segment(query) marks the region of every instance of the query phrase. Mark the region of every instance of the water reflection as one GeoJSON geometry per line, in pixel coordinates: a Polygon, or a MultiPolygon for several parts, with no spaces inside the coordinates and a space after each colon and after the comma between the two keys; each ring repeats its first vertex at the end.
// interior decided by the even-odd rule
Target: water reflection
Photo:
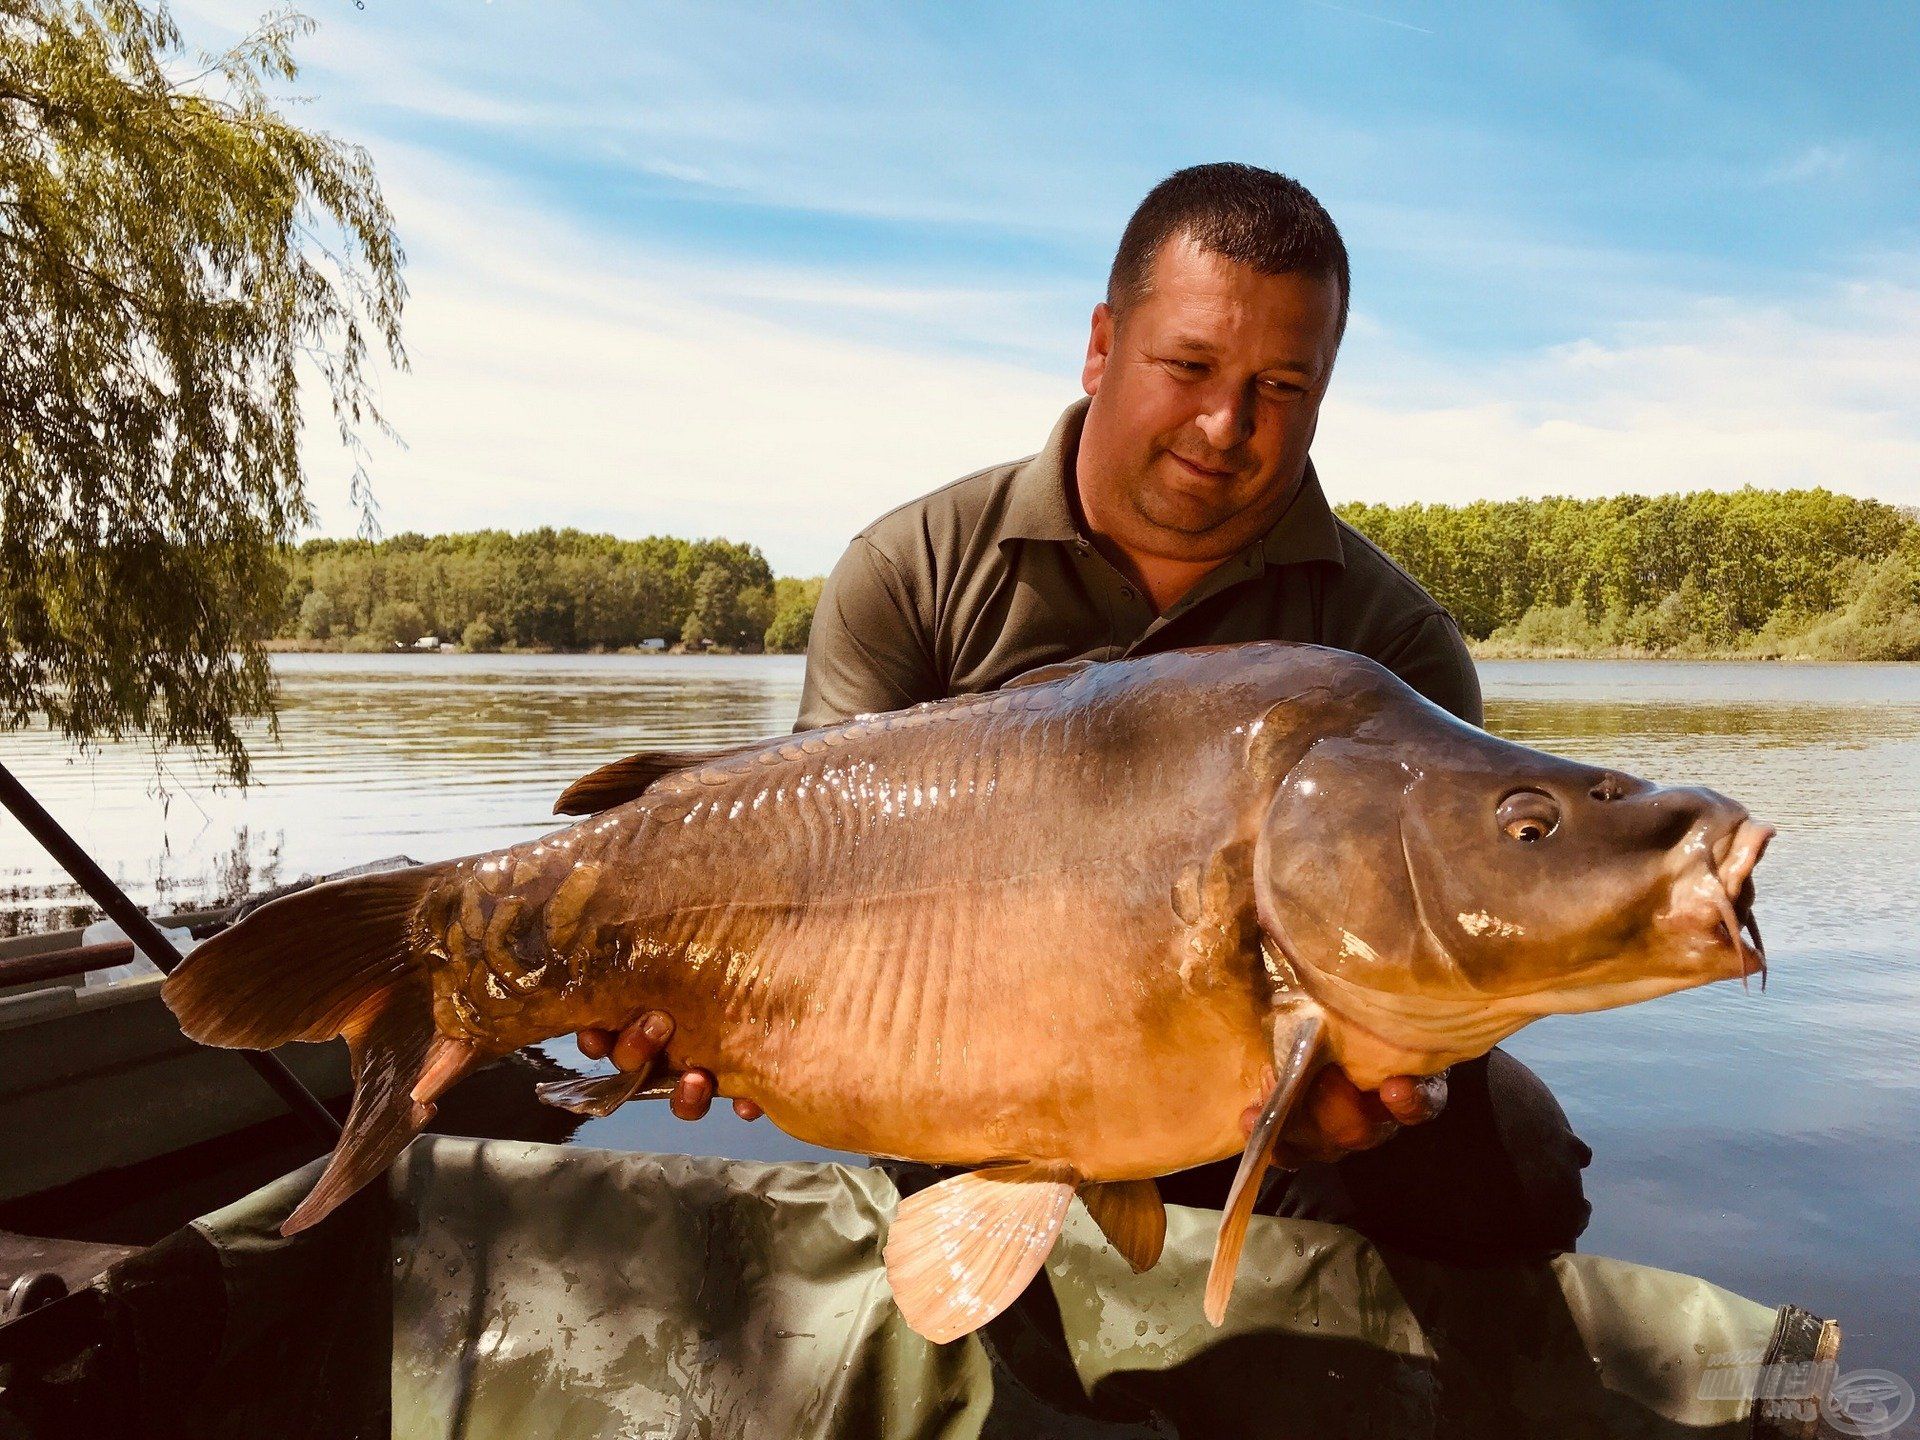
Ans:
{"type": "MultiPolygon", "coordinates": [[[[284,833],[262,843],[246,825],[242,823],[228,848],[207,864],[186,867],[170,849],[148,858],[138,880],[127,874],[127,859],[121,858],[116,883],[150,912],[166,914],[228,906],[247,896],[275,888],[282,882],[281,855],[284,833]]],[[[0,872],[0,938],[82,927],[101,915],[78,885],[60,876],[44,858],[40,866],[24,865],[0,872]]]]}

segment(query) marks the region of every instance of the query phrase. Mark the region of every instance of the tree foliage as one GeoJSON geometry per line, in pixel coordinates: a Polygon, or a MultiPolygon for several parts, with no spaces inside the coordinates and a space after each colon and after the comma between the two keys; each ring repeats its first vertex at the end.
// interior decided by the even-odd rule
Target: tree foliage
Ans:
{"type": "Polygon", "coordinates": [[[269,710],[273,693],[260,642],[274,628],[284,587],[278,552],[310,519],[298,450],[301,373],[324,382],[343,441],[381,425],[367,376],[375,349],[400,365],[401,253],[367,153],[326,135],[298,129],[274,111],[265,86],[296,75],[291,45],[310,25],[295,15],[274,18],[234,50],[190,63],[171,18],[126,0],[0,0],[0,725],[18,727],[41,715],[79,742],[136,732],[218,753],[235,779],[245,780],[248,760],[236,718],[269,710]]]}
{"type": "Polygon", "coordinates": [[[492,531],[436,536],[404,534],[381,541],[315,539],[286,554],[288,581],[279,611],[278,634],[313,639],[303,621],[314,594],[325,595],[332,636],[341,641],[367,637],[382,647],[402,638],[382,608],[402,603],[417,607],[422,632],[461,640],[468,648],[619,649],[653,639],[737,649],[778,648],[767,639],[776,619],[776,593],[795,599],[794,585],[817,598],[819,582],[776,581],[758,548],[719,539],[696,541],[665,537],[625,540],[573,530],[542,529],[522,534],[492,531]]]}
{"type": "Polygon", "coordinates": [[[1897,507],[1820,490],[1742,491],[1580,500],[1557,498],[1462,505],[1345,505],[1339,513],[1402,564],[1454,613],[1468,637],[1515,649],[1577,653],[1612,649],[1665,653],[1849,654],[1850,658],[1907,658],[1897,643],[1901,623],[1889,610],[1908,576],[1920,576],[1920,525],[1897,507]],[[1873,619],[1849,623],[1844,644],[1834,626],[1876,574],[1884,597],[1873,619]]]}

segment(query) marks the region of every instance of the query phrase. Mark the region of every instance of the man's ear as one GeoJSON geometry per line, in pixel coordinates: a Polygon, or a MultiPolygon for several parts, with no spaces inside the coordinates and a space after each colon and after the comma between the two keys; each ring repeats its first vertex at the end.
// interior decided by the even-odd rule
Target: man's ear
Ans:
{"type": "Polygon", "coordinates": [[[1112,351],[1115,331],[1115,320],[1111,307],[1103,301],[1095,307],[1092,314],[1087,352],[1083,368],[1083,389],[1089,397],[1096,394],[1112,351]]]}

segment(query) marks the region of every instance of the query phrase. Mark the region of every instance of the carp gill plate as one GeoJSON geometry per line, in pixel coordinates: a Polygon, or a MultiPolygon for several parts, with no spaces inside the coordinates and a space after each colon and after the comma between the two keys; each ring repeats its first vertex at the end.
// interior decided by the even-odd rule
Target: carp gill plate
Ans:
{"type": "MultiPolygon", "coordinates": [[[[787,1133],[822,1146],[970,1169],[902,1202],[885,1250],[891,1285],[910,1325],[937,1341],[968,1333],[1010,1303],[1043,1263],[1076,1192],[1136,1270],[1157,1260],[1166,1221],[1154,1177],[1241,1152],[1206,1291],[1208,1317],[1223,1316],[1254,1198],[1289,1108],[1319,1065],[1338,1061],[1363,1088],[1472,1058],[1539,1015],[1614,1006],[1764,969],[1749,877],[1772,831],[1714,791],[1664,787],[1506,742],[1447,715],[1369,659],[1316,647],[1261,643],[1047,667],[990,694],[956,698],[724,751],[637,754],[576,782],[555,809],[588,817],[543,838],[486,854],[322,885],[268,904],[195,950],[163,990],[189,1036],[213,1045],[257,1047],[346,1037],[358,1086],[342,1142],[286,1231],[313,1224],[389,1164],[459,1077],[520,1045],[661,1009],[676,1017],[665,1069],[713,1071],[722,1095],[753,1100],[787,1133]],[[1240,1116],[1263,1105],[1250,1141],[1240,1116]]],[[[593,1114],[665,1088],[637,1074],[543,1086],[549,1101],[593,1114]]]]}

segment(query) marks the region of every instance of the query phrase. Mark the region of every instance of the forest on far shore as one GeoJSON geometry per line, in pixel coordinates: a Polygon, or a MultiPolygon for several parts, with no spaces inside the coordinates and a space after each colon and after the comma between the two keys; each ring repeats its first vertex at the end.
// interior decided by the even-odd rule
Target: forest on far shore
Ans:
{"type": "Polygon", "coordinates": [[[470,650],[621,650],[656,640],[687,648],[796,653],[804,651],[820,579],[776,578],[758,547],[719,539],[692,541],[670,537],[625,540],[602,534],[545,528],[520,534],[492,530],[430,537],[409,533],[382,540],[311,540],[286,554],[288,580],[275,638],[315,648],[377,651],[410,646],[428,634],[470,650]]]}
{"type": "MultiPolygon", "coordinates": [[[[1481,655],[1743,656],[1833,659],[1920,659],[1920,520],[1902,508],[1820,490],[1746,491],[1587,500],[1557,498],[1448,505],[1344,505],[1338,513],[1402,564],[1450,609],[1481,655]]],[[[276,636],[284,645],[386,651],[431,635],[469,650],[620,650],[655,641],[682,648],[793,653],[804,651],[821,580],[776,576],[757,546],[724,540],[624,539],[572,530],[543,529],[521,534],[493,531],[366,541],[314,540],[285,553],[287,580],[276,636]]]]}
{"type": "Polygon", "coordinates": [[[1920,522],[1910,510],[1822,490],[1747,490],[1581,500],[1560,498],[1446,505],[1344,505],[1339,514],[1396,559],[1453,613],[1481,655],[1624,655],[1882,660],[1920,659],[1920,522]]]}

